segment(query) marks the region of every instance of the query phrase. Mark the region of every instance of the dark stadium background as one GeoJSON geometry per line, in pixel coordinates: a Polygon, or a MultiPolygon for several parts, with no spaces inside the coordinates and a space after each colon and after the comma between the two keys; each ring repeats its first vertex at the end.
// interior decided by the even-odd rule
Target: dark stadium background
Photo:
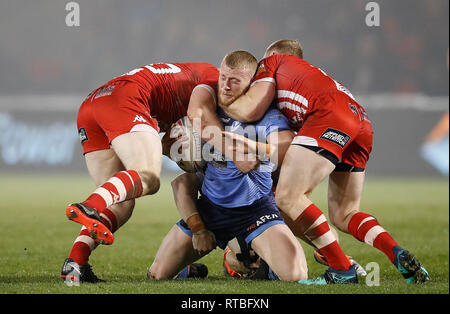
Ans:
{"type": "MultiPolygon", "coordinates": [[[[76,1],[80,8],[80,25],[73,27],[66,26],[66,5],[69,1],[44,0],[34,1],[0,1],[0,173],[12,171],[83,171],[84,165],[75,127],[76,111],[81,102],[90,91],[112,78],[142,65],[161,62],[206,61],[218,66],[224,54],[234,49],[247,49],[260,58],[267,45],[280,38],[296,38],[303,44],[307,60],[323,69],[350,89],[362,105],[366,107],[375,129],[374,152],[367,171],[371,175],[413,175],[440,176],[439,172],[420,156],[420,147],[424,138],[448,108],[448,72],[447,61],[449,28],[448,19],[448,0],[388,0],[376,1],[380,8],[380,26],[369,27],[365,24],[367,0],[317,0],[313,1],[283,0],[210,1],[204,0],[134,0],[126,1],[112,0],[76,1]]],[[[176,169],[166,161],[164,173],[176,169]]]]}
{"type": "MultiPolygon", "coordinates": [[[[449,0],[77,0],[80,10],[79,26],[66,26],[68,0],[0,0],[0,293],[67,293],[224,294],[293,294],[292,306],[298,306],[298,294],[408,294],[449,293],[449,232],[448,129],[437,146],[424,146],[426,137],[449,109],[449,0]],[[300,287],[297,283],[236,281],[222,274],[223,251],[215,250],[199,261],[209,266],[208,280],[149,282],[145,274],[167,232],[179,218],[174,202],[169,180],[181,172],[175,164],[165,159],[161,189],[156,195],[140,198],[129,222],[118,231],[114,245],[97,249],[90,260],[96,274],[108,282],[100,285],[66,286],[60,279],[61,266],[81,227],[67,220],[64,211],[68,203],[82,201],[95,187],[85,167],[76,127],[77,108],[91,91],[112,78],[149,63],[201,61],[218,65],[227,52],[238,49],[248,50],[260,58],[268,44],[283,38],[297,38],[303,45],[305,58],[325,71],[346,86],[366,109],[373,124],[375,133],[373,153],[369,162],[361,207],[375,216],[397,241],[413,252],[430,272],[431,281],[423,286],[407,285],[398,272],[381,253],[343,233],[339,235],[343,249],[364,266],[375,261],[380,267],[380,286],[371,287],[361,278],[357,286],[300,287]],[[368,4],[379,5],[380,25],[369,27],[366,22],[368,4]],[[428,147],[428,157],[440,158],[447,173],[423,158],[424,147],[428,147]]],[[[325,268],[314,261],[312,247],[302,244],[308,260],[309,276],[319,276],[325,268]]],[[[312,199],[327,216],[326,181],[313,192],[312,199]]]]}

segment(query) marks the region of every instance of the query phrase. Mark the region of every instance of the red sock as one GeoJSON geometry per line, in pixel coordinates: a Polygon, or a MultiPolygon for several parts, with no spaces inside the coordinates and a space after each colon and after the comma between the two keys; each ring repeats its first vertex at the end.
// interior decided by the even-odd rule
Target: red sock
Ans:
{"type": "Polygon", "coordinates": [[[393,247],[398,245],[396,241],[382,228],[376,219],[372,216],[365,213],[359,212],[354,214],[349,223],[348,228],[349,233],[357,239],[362,242],[364,242],[380,250],[385,253],[392,263],[394,262],[395,256],[393,251],[393,247]]]}
{"type": "Polygon", "coordinates": [[[142,182],[138,173],[134,170],[120,171],[116,174],[105,183],[94,191],[83,203],[88,206],[94,208],[99,212],[114,204],[127,200],[139,197],[142,195],[142,182]]]}
{"type": "MultiPolygon", "coordinates": [[[[75,240],[72,248],[68,258],[72,258],[76,263],[80,265],[84,265],[88,264],[89,259],[91,252],[98,246],[92,238],[91,238],[89,233],[85,227],[82,227],[79,235],[75,240]]],[[[100,214],[102,222],[114,233],[117,229],[117,221],[115,216],[113,212],[108,209],[104,209],[100,214]]]]}
{"type": "Polygon", "coordinates": [[[77,238],[76,238],[72,248],[68,257],[74,260],[78,265],[84,265],[88,264],[89,257],[92,251],[96,246],[95,241],[91,238],[87,229],[83,226],[77,238]]]}
{"type": "Polygon", "coordinates": [[[304,210],[294,222],[296,224],[300,227],[306,237],[317,247],[327,260],[330,267],[339,270],[349,270],[351,263],[340,247],[335,236],[331,231],[327,221],[321,210],[312,204],[304,210]]]}

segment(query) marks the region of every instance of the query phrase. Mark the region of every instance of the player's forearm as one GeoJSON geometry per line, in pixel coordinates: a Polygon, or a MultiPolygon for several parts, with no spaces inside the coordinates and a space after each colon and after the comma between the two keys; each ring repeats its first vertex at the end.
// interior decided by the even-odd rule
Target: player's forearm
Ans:
{"type": "Polygon", "coordinates": [[[193,125],[194,130],[200,135],[202,139],[210,144],[218,151],[223,152],[223,142],[221,138],[221,132],[224,128],[216,112],[216,103],[215,99],[208,89],[197,87],[192,91],[190,102],[188,106],[187,114],[193,125]]]}
{"type": "Polygon", "coordinates": [[[194,249],[200,251],[211,251],[216,245],[214,234],[207,230],[206,227],[197,210],[196,204],[196,200],[198,196],[198,191],[200,188],[200,181],[195,174],[186,173],[179,176],[171,182],[172,185],[176,206],[182,218],[189,227],[193,234],[192,238],[194,249]]]}
{"type": "Polygon", "coordinates": [[[237,100],[230,105],[223,108],[226,114],[235,120],[243,122],[254,122],[260,120],[264,114],[265,109],[261,110],[257,103],[252,99],[250,95],[244,95],[240,96],[237,100]]]}
{"type": "Polygon", "coordinates": [[[223,108],[227,114],[234,119],[243,122],[256,122],[262,118],[272,102],[275,95],[275,85],[270,82],[257,82],[249,88],[249,90],[228,106],[223,106],[223,108]]]}
{"type": "Polygon", "coordinates": [[[209,112],[209,110],[204,110],[200,113],[191,117],[196,118],[200,121],[199,125],[193,127],[197,128],[197,132],[201,132],[201,139],[213,146],[217,151],[224,152],[223,142],[221,137],[220,132],[224,130],[223,126],[221,122],[217,116],[215,112],[209,112]]]}
{"type": "Polygon", "coordinates": [[[194,214],[198,213],[196,206],[196,200],[198,196],[199,184],[198,179],[195,174],[184,173],[173,180],[171,183],[176,206],[179,212],[182,219],[186,221],[188,217],[192,216],[194,214]]]}
{"type": "Polygon", "coordinates": [[[276,147],[273,145],[267,143],[255,141],[248,138],[242,135],[234,133],[228,132],[224,132],[222,133],[228,147],[232,147],[232,148],[236,155],[241,156],[246,154],[256,156],[261,160],[265,160],[269,159],[272,155],[276,153],[276,147]]]}
{"type": "Polygon", "coordinates": [[[188,118],[192,121],[194,129],[200,135],[203,140],[211,145],[218,151],[222,153],[225,151],[224,143],[221,136],[221,132],[224,128],[215,111],[215,107],[203,105],[191,106],[193,107],[188,109],[188,118]]]}
{"type": "Polygon", "coordinates": [[[205,107],[203,108],[197,108],[194,110],[188,111],[188,115],[191,121],[193,122],[194,130],[199,133],[201,132],[202,139],[212,146],[213,146],[216,151],[219,152],[227,158],[234,161],[236,160],[236,155],[232,147],[225,145],[227,144],[221,134],[224,128],[216,113],[211,111],[209,108],[205,107]]]}

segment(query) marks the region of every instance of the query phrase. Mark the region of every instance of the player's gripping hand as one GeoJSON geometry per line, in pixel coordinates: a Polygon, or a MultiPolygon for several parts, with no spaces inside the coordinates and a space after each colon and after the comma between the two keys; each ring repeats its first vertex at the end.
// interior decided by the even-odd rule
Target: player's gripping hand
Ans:
{"type": "Polygon", "coordinates": [[[198,212],[194,212],[185,220],[193,234],[192,238],[193,248],[199,253],[205,253],[215,249],[216,245],[216,241],[215,236],[211,231],[207,230],[198,212]]]}
{"type": "Polygon", "coordinates": [[[216,248],[216,241],[215,236],[212,232],[206,229],[203,229],[193,234],[192,241],[194,250],[195,250],[200,253],[203,253],[208,252],[216,248]]]}
{"type": "Polygon", "coordinates": [[[248,138],[242,135],[226,131],[221,133],[224,139],[227,147],[231,146],[231,149],[236,152],[239,152],[245,154],[257,156],[259,159],[264,160],[270,159],[271,155],[275,149],[275,147],[269,144],[255,141],[248,138]]]}
{"type": "Polygon", "coordinates": [[[162,148],[162,154],[170,158],[171,158],[170,154],[172,145],[176,142],[181,141],[182,141],[182,145],[179,148],[178,154],[179,153],[181,154],[182,150],[185,149],[189,148],[189,139],[186,134],[185,134],[181,128],[176,129],[174,128],[175,124],[172,124],[171,128],[165,134],[161,140],[162,148]]]}
{"type": "Polygon", "coordinates": [[[179,139],[176,137],[172,137],[170,136],[170,132],[166,132],[162,139],[161,138],[162,150],[163,155],[164,155],[170,158],[170,152],[171,146],[179,139]]]}

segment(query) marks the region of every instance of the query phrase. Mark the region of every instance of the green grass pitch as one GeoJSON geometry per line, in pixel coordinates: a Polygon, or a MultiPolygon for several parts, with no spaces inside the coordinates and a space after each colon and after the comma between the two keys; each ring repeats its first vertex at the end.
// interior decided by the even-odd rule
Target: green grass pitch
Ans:
{"type": "MultiPolygon", "coordinates": [[[[92,255],[90,261],[96,274],[108,282],[100,284],[83,284],[79,286],[67,286],[60,278],[61,267],[81,226],[65,218],[65,208],[68,203],[83,200],[95,188],[87,173],[79,174],[19,175],[0,174],[0,293],[39,294],[104,293],[127,294],[344,294],[449,294],[449,179],[431,178],[367,178],[361,208],[374,215],[402,246],[416,255],[430,273],[431,281],[423,285],[408,285],[384,255],[376,249],[355,240],[351,236],[340,233],[340,242],[345,252],[352,256],[364,266],[371,262],[379,263],[380,270],[380,286],[368,286],[362,277],[358,285],[339,285],[316,287],[306,287],[296,283],[276,282],[251,282],[227,278],[222,273],[222,251],[218,248],[200,261],[209,266],[209,277],[205,280],[164,281],[154,282],[147,280],[146,273],[165,234],[179,218],[174,203],[168,178],[163,180],[160,192],[154,196],[147,196],[138,200],[132,217],[128,223],[116,233],[115,243],[111,246],[101,246],[92,255]]],[[[310,277],[318,276],[325,271],[325,267],[314,262],[311,248],[303,244],[307,257],[310,277]]],[[[313,201],[326,212],[326,183],[322,183],[313,194],[313,201]]]]}

